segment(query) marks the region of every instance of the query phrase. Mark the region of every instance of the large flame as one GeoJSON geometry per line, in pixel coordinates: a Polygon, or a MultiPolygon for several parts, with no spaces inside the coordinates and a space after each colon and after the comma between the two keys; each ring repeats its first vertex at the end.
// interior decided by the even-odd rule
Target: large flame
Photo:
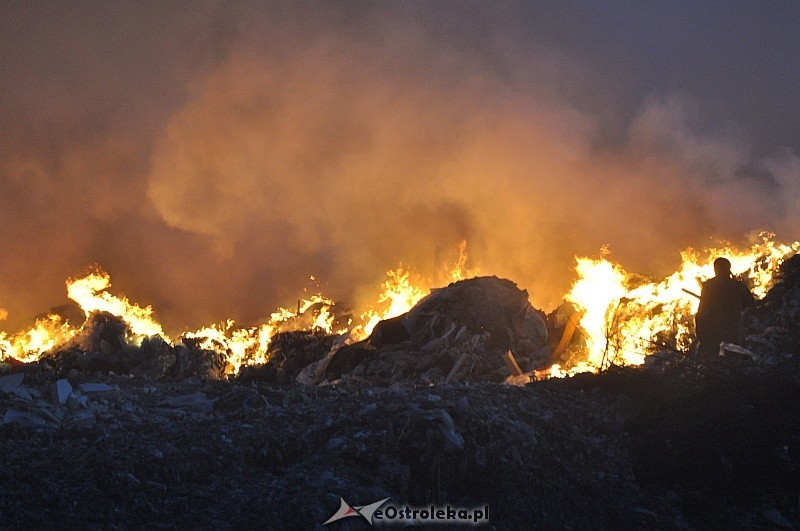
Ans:
{"type": "Polygon", "coordinates": [[[15,333],[10,336],[0,331],[0,360],[11,358],[23,362],[32,362],[37,360],[46,352],[69,341],[78,332],[75,328],[65,322],[58,315],[49,315],[45,318],[37,319],[34,325],[28,330],[15,333]]]}
{"type": "Polygon", "coordinates": [[[426,295],[427,291],[415,286],[410,277],[411,273],[401,267],[396,270],[387,272],[387,279],[383,284],[383,290],[378,299],[378,304],[361,314],[361,320],[365,322],[364,327],[357,326],[354,330],[355,337],[364,337],[369,336],[379,321],[401,315],[409,310],[426,295]]]}
{"type": "Polygon", "coordinates": [[[725,246],[698,252],[690,249],[681,253],[682,261],[679,270],[662,280],[655,281],[628,273],[620,266],[605,259],[577,258],[576,271],[579,277],[565,298],[583,312],[579,325],[585,336],[585,342],[573,358],[570,372],[602,369],[611,363],[624,364],[642,364],[648,353],[660,348],[687,350],[694,335],[693,317],[698,307],[701,282],[713,276],[713,261],[722,255],[731,261],[733,274],[743,280],[757,297],[763,297],[772,284],[773,276],[784,259],[800,249],[800,241],[788,245],[775,243],[770,234],[762,234],[760,240],[748,249],[725,246]]]}
{"type": "MultiPolygon", "coordinates": [[[[658,281],[629,273],[603,256],[599,259],[577,258],[576,272],[578,277],[565,299],[582,312],[579,324],[582,340],[571,346],[562,362],[538,373],[537,377],[563,376],[583,371],[598,371],[611,364],[641,364],[648,354],[659,348],[686,350],[694,337],[693,316],[697,312],[700,283],[713,275],[713,260],[720,255],[730,259],[733,273],[746,281],[756,297],[762,297],[772,284],[775,271],[786,258],[800,249],[799,241],[788,245],[773,242],[769,234],[748,249],[725,246],[699,252],[688,250],[681,253],[682,264],[676,272],[658,281]]],[[[260,324],[250,327],[239,327],[231,320],[186,332],[173,339],[167,338],[149,306],[141,307],[122,296],[109,293],[111,283],[109,274],[97,269],[80,278],[67,281],[67,295],[78,303],[87,316],[96,311],[108,312],[124,320],[131,332],[125,340],[136,345],[147,336],[160,336],[170,343],[191,342],[202,348],[218,351],[226,357],[230,372],[238,372],[241,366],[267,362],[272,338],[279,332],[297,330],[317,330],[358,340],[368,337],[378,321],[406,313],[435,286],[432,280],[426,280],[403,266],[388,272],[374,303],[346,322],[337,321],[334,301],[320,294],[303,296],[294,309],[279,308],[260,324]]],[[[49,315],[36,321],[30,329],[11,334],[0,333],[0,360],[35,361],[47,352],[67,344],[81,330],[56,315],[49,315]]],[[[459,248],[459,260],[452,266],[442,265],[445,274],[438,277],[454,281],[476,276],[480,271],[467,268],[466,241],[459,248]]],[[[0,310],[0,320],[8,315],[0,310]]]]}
{"type": "Polygon", "coordinates": [[[78,303],[87,316],[91,313],[96,311],[107,312],[120,317],[128,324],[135,339],[139,341],[145,337],[157,335],[164,336],[161,325],[153,319],[153,309],[148,306],[143,308],[135,304],[129,302],[127,298],[114,296],[106,291],[111,285],[110,275],[102,271],[98,270],[88,274],[82,278],[67,281],[67,293],[70,299],[78,303]]]}
{"type": "MultiPolygon", "coordinates": [[[[225,356],[231,372],[238,372],[241,366],[267,362],[272,338],[279,332],[299,330],[316,330],[331,334],[343,334],[355,341],[367,337],[379,321],[405,313],[427,294],[433,284],[401,266],[388,272],[376,302],[361,312],[356,322],[337,323],[333,300],[320,294],[306,295],[298,301],[296,309],[279,308],[260,324],[252,327],[238,327],[233,320],[209,325],[193,331],[188,331],[173,339],[166,337],[162,327],[155,318],[153,309],[148,306],[143,307],[131,302],[124,296],[111,294],[108,290],[111,286],[110,275],[96,267],[81,278],[67,280],[67,295],[81,307],[87,317],[93,312],[107,312],[120,318],[128,324],[131,333],[124,339],[131,344],[140,344],[145,337],[160,336],[171,344],[190,341],[201,348],[217,351],[225,356]]],[[[0,333],[0,360],[13,359],[25,362],[36,361],[46,352],[68,343],[81,330],[65,322],[56,314],[36,321],[30,329],[12,334],[0,333]]],[[[466,241],[459,244],[459,259],[453,268],[443,264],[445,278],[456,280],[476,275],[478,270],[467,269],[466,241]]],[[[2,310],[0,320],[8,315],[2,310]]]]}

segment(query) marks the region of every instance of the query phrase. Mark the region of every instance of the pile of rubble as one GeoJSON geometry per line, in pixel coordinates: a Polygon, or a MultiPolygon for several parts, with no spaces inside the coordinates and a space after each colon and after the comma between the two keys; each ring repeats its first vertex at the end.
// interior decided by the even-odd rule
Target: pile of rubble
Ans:
{"type": "Polygon", "coordinates": [[[527,291],[521,290],[511,281],[494,277],[479,277],[456,282],[432,292],[406,314],[380,322],[368,339],[351,345],[336,346],[325,356],[302,370],[297,380],[308,385],[335,383],[366,386],[411,386],[470,381],[502,381],[515,370],[531,370],[549,362],[548,335],[544,315],[529,304],[527,291]]]}
{"type": "MultiPolygon", "coordinates": [[[[699,360],[690,355],[657,371],[612,367],[604,373],[541,381],[519,387],[498,384],[514,371],[510,358],[525,372],[549,364],[555,334],[514,283],[491,276],[458,282],[432,293],[405,315],[380,323],[368,340],[345,346],[343,337],[316,332],[289,332],[273,337],[267,364],[243,368],[237,378],[224,378],[224,357],[188,342],[173,346],[156,337],[131,346],[125,324],[109,314],[94,313],[73,344],[36,364],[0,366],[0,528],[160,526],[234,528],[320,526],[340,507],[340,496],[355,507],[385,499],[417,507],[434,503],[465,507],[489,506],[495,528],[579,528],[796,527],[800,525],[800,356],[797,334],[800,311],[800,259],[785,263],[780,281],[747,315],[748,348],[766,363],[728,356],[699,360]]],[[[352,530],[365,524],[353,518],[334,525],[352,530]]]]}
{"type": "Polygon", "coordinates": [[[54,353],[43,358],[43,362],[57,369],[60,374],[66,375],[71,371],[112,373],[159,379],[181,379],[193,376],[202,379],[218,379],[224,377],[227,364],[223,355],[212,350],[204,350],[187,338],[181,343],[173,346],[159,336],[145,337],[139,345],[133,344],[125,339],[131,335],[128,324],[120,318],[105,312],[94,312],[89,316],[76,337],[54,353]]]}
{"type": "MultiPolygon", "coordinates": [[[[440,385],[435,388],[356,390],[340,387],[275,386],[258,382],[184,380],[172,382],[103,374],[60,377],[42,364],[20,376],[17,371],[0,379],[0,412],[6,412],[0,433],[0,528],[65,527],[209,526],[220,529],[261,528],[317,528],[337,510],[340,496],[356,506],[387,498],[400,505],[450,504],[459,507],[490,506],[493,525],[517,529],[536,522],[559,526],[671,524],[659,504],[636,486],[624,448],[620,398],[593,391],[576,393],[543,387],[516,388],[499,384],[440,385]]],[[[365,524],[351,519],[336,525],[338,529],[354,529],[365,524]]]]}
{"type": "Polygon", "coordinates": [[[745,313],[744,323],[746,335],[745,347],[751,352],[757,355],[756,359],[765,365],[774,365],[780,360],[795,356],[800,352],[800,255],[796,255],[782,263],[778,276],[778,280],[763,299],[745,313]]]}

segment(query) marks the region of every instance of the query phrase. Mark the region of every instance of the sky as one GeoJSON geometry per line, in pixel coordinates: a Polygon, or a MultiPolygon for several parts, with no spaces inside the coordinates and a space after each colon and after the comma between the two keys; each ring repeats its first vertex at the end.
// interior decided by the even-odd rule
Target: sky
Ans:
{"type": "Polygon", "coordinates": [[[677,265],[682,248],[708,246],[720,239],[743,244],[759,230],[773,231],[782,242],[800,238],[800,14],[797,2],[227,2],[180,2],[5,1],[0,7],[0,282],[1,329],[13,329],[36,314],[66,301],[64,281],[97,264],[112,275],[112,290],[155,308],[157,316],[173,331],[230,318],[246,324],[268,315],[277,305],[291,305],[304,289],[319,290],[354,307],[373,297],[387,270],[403,265],[429,277],[436,257],[452,260],[459,242],[466,239],[473,266],[519,283],[536,307],[552,309],[571,285],[575,255],[598,255],[604,245],[629,270],[662,275],[677,265]]]}

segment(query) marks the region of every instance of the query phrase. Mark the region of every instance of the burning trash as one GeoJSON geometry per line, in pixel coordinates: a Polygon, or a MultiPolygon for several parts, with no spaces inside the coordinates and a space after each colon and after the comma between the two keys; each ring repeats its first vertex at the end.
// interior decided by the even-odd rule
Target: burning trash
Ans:
{"type": "Polygon", "coordinates": [[[378,323],[368,339],[349,345],[343,346],[304,370],[298,379],[307,384],[341,381],[386,385],[403,383],[414,385],[461,381],[502,381],[509,373],[503,358],[510,350],[529,371],[548,361],[547,330],[543,316],[530,305],[527,292],[518,288],[513,282],[495,277],[478,277],[456,282],[432,292],[406,313],[378,323]]]}
{"type": "MultiPolygon", "coordinates": [[[[343,381],[387,385],[413,385],[472,380],[500,381],[510,376],[515,383],[605,369],[612,365],[640,365],[649,360],[662,360],[665,352],[687,353],[692,348],[700,282],[711,276],[714,257],[729,256],[733,273],[765,302],[752,311],[750,324],[774,306],[777,295],[767,295],[780,264],[800,248],[799,242],[787,245],[774,242],[768,234],[747,250],[728,247],[683,252],[681,268],[662,280],[631,274],[604,256],[599,259],[577,258],[577,278],[560,308],[548,316],[531,306],[526,292],[507,280],[477,276],[479,270],[466,268],[466,246],[461,245],[459,261],[445,273],[454,282],[443,288],[431,287],[405,268],[389,271],[376,304],[366,310],[341,313],[334,301],[320,294],[308,295],[297,303],[296,309],[279,308],[259,325],[241,328],[231,320],[169,338],[152,310],[110,293],[110,276],[99,269],[67,282],[67,293],[86,318],[82,323],[71,308],[41,316],[31,328],[12,334],[0,333],[0,361],[19,363],[51,358],[67,367],[103,370],[160,378],[177,378],[192,375],[216,379],[239,373],[243,368],[264,366],[247,377],[285,383],[299,379],[306,383],[343,381]]],[[[758,337],[748,338],[748,345],[753,352],[770,351],[772,345],[792,344],[791,324],[779,319],[758,337]]]]}

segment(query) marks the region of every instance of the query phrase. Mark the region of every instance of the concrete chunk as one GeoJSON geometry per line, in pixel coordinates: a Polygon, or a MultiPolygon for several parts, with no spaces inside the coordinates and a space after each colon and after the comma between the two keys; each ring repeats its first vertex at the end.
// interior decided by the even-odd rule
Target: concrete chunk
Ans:
{"type": "Polygon", "coordinates": [[[28,401],[32,401],[33,397],[30,391],[24,386],[20,386],[12,391],[13,394],[22,399],[28,401]]]}
{"type": "Polygon", "coordinates": [[[15,373],[6,376],[0,377],[0,391],[7,393],[13,393],[16,389],[20,387],[25,375],[22,373],[15,373]]]}
{"type": "Polygon", "coordinates": [[[84,383],[79,385],[80,391],[84,393],[97,393],[110,392],[119,389],[115,386],[112,386],[105,383],[84,383]]]}
{"type": "Polygon", "coordinates": [[[44,418],[34,413],[10,409],[5,412],[3,420],[4,425],[14,424],[24,427],[31,427],[35,428],[48,426],[50,423],[44,418]]]}
{"type": "Polygon", "coordinates": [[[73,389],[71,385],[67,379],[58,379],[53,386],[52,390],[53,394],[53,401],[58,404],[64,405],[71,394],[73,389]]]}
{"type": "Polygon", "coordinates": [[[159,406],[165,406],[174,408],[191,409],[207,413],[212,412],[215,400],[207,398],[205,394],[199,391],[191,394],[181,395],[173,397],[169,397],[159,402],[159,406]]]}

